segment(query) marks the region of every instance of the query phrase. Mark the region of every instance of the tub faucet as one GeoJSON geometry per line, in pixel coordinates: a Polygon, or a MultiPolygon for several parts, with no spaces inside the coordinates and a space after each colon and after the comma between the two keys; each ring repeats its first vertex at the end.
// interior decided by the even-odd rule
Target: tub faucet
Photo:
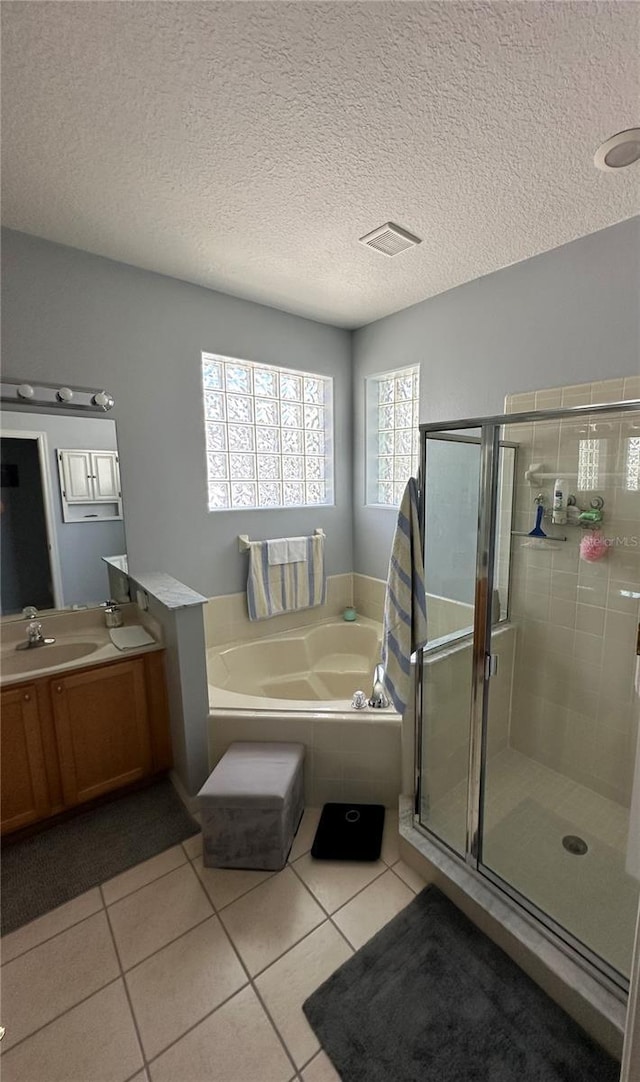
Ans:
{"type": "Polygon", "coordinates": [[[381,663],[374,668],[372,693],[368,703],[369,707],[383,709],[389,707],[390,701],[385,692],[383,683],[384,679],[384,668],[381,663]]]}

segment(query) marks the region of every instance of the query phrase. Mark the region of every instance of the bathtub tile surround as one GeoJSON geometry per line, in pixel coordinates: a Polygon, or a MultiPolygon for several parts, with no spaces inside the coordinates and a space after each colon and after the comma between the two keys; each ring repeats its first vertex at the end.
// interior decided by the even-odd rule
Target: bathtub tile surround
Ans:
{"type": "MultiPolygon", "coordinates": [[[[473,607],[468,604],[432,594],[427,594],[427,621],[429,642],[473,626],[473,607]]],[[[358,612],[381,623],[383,619],[386,584],[384,580],[360,574],[354,572],[353,579],[354,605],[358,612]]]]}
{"type": "MultiPolygon", "coordinates": [[[[598,419],[586,417],[542,424],[510,426],[505,436],[520,443],[516,489],[516,530],[530,530],[533,519],[533,497],[542,490],[550,507],[552,480],[544,479],[533,488],[523,477],[531,463],[542,463],[543,473],[565,478],[569,492],[577,494],[579,506],[587,507],[596,493],[604,498],[603,534],[613,540],[603,561],[590,564],[579,558],[579,543],[585,531],[574,526],[552,527],[543,519],[545,532],[565,534],[569,540],[550,549],[514,546],[512,614],[518,625],[511,746],[628,808],[639,715],[633,701],[633,673],[636,633],[640,609],[640,430],[631,429],[632,421],[621,414],[598,419]],[[581,491],[577,490],[576,471],[581,472],[581,491]]],[[[580,405],[636,398],[640,395],[640,377],[628,377],[508,396],[504,406],[508,413],[535,408],[580,405]]]]}
{"type": "Polygon", "coordinates": [[[234,740],[258,741],[266,739],[285,742],[296,742],[305,744],[305,801],[320,804],[330,801],[379,802],[390,808],[396,808],[400,789],[400,719],[393,713],[378,718],[377,712],[368,712],[366,717],[355,712],[318,716],[311,713],[286,715],[251,711],[232,711],[221,708],[213,712],[210,723],[210,751],[212,768],[234,740]]]}
{"type": "MultiPolygon", "coordinates": [[[[361,867],[322,865],[312,883],[305,869],[319,808],[306,812],[286,869],[253,880],[240,871],[217,871],[229,884],[212,895],[203,889],[201,862],[194,839],[139,867],[2,940],[2,979],[15,1004],[3,1043],[2,1066],[3,1082],[65,1082],[69,1077],[117,1082],[195,1082],[206,1076],[215,1082],[328,1082],[336,1077],[301,1009],[304,1000],[363,943],[407,904],[424,882],[405,885],[397,848],[383,849],[383,858],[363,879],[361,867]],[[159,919],[159,907],[172,910],[171,920],[159,919]],[[132,954],[131,945],[142,935],[144,944],[132,954]],[[145,936],[148,927],[154,927],[153,942],[145,936]]],[[[397,834],[397,814],[387,813],[392,835],[397,834]]]]}
{"type": "Polygon", "coordinates": [[[245,592],[217,596],[210,599],[204,604],[205,637],[208,648],[225,643],[252,640],[272,635],[281,631],[288,631],[340,615],[345,608],[353,604],[352,574],[327,576],[327,596],[324,604],[313,609],[283,614],[260,621],[249,621],[245,592]]]}

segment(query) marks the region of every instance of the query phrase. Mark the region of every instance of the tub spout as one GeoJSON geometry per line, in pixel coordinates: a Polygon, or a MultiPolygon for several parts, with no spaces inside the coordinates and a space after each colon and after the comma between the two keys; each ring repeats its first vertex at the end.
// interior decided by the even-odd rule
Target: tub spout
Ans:
{"type": "Polygon", "coordinates": [[[373,685],[371,697],[368,702],[369,707],[383,709],[389,707],[390,701],[385,692],[383,683],[384,677],[384,669],[381,663],[375,666],[373,677],[373,685]]]}

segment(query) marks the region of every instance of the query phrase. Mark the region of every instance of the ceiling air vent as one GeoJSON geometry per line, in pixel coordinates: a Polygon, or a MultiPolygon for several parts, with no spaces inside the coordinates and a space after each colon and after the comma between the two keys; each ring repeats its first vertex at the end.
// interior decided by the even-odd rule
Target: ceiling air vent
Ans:
{"type": "Polygon", "coordinates": [[[408,249],[421,243],[421,239],[417,237],[393,223],[388,222],[359,239],[361,243],[388,256],[394,256],[408,249]]]}

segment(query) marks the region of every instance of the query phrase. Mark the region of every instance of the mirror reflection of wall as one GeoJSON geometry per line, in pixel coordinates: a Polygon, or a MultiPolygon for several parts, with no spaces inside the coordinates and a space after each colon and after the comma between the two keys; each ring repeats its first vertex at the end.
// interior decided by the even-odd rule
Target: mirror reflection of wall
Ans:
{"type": "Polygon", "coordinates": [[[107,505],[103,494],[94,486],[85,501],[71,505],[72,516],[78,521],[69,521],[69,506],[65,507],[64,490],[57,455],[60,450],[87,452],[87,473],[93,461],[106,461],[110,452],[117,455],[116,422],[108,418],[2,410],[0,517],[0,541],[2,548],[2,566],[0,612],[4,615],[20,614],[25,606],[32,605],[41,610],[99,604],[109,597],[109,578],[102,557],[123,555],[126,551],[120,496],[107,505]],[[103,502],[89,502],[95,496],[103,502]]]}

